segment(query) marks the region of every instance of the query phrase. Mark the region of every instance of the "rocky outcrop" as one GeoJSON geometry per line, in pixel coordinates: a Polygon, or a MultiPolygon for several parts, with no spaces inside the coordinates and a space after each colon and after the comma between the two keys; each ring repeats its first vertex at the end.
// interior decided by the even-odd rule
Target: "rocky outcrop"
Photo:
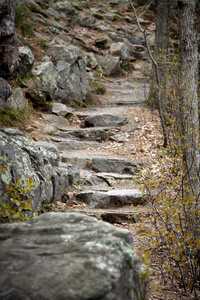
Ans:
{"type": "Polygon", "coordinates": [[[33,183],[32,190],[25,195],[20,196],[25,199],[30,198],[33,211],[40,209],[43,203],[47,204],[59,200],[67,187],[68,187],[78,180],[77,174],[79,171],[77,167],[68,165],[59,167],[59,154],[57,148],[49,143],[42,142],[38,143],[34,143],[17,129],[5,128],[7,129],[0,129],[0,165],[4,167],[3,171],[0,175],[0,186],[1,184],[0,196],[1,200],[8,201],[6,194],[6,188],[15,184],[18,177],[19,184],[19,188],[27,185],[26,183],[31,177],[33,183]]]}
{"type": "Polygon", "coordinates": [[[6,78],[11,75],[14,71],[15,70],[18,59],[19,52],[18,51],[18,42],[17,35],[15,31],[15,5],[16,1],[9,1],[3,0],[1,1],[0,10],[0,77],[6,78]]]}
{"type": "Polygon", "coordinates": [[[127,300],[146,299],[146,277],[141,267],[141,263],[133,247],[133,239],[131,233],[127,230],[121,229],[104,222],[99,221],[94,218],[82,214],[72,213],[47,213],[33,219],[25,223],[0,224],[0,271],[1,275],[0,288],[0,298],[10,300],[16,299],[49,300],[53,300],[68,299],[75,300],[79,299],[83,300],[90,299],[108,300],[112,299],[119,300],[127,300]]]}

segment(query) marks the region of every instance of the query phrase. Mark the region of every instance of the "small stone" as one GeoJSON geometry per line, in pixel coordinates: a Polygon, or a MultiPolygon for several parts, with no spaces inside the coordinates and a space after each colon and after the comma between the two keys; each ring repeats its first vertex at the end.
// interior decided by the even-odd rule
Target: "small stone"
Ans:
{"type": "Polygon", "coordinates": [[[73,113],[73,109],[72,108],[65,105],[65,104],[54,102],[52,106],[52,113],[53,113],[59,116],[63,116],[63,117],[69,114],[72,114],[73,113]]]}

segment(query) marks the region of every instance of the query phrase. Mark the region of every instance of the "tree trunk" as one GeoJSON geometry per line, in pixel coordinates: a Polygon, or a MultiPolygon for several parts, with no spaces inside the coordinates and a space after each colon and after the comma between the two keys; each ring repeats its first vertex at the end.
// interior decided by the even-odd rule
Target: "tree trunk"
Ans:
{"type": "Polygon", "coordinates": [[[186,178],[189,182],[191,192],[195,195],[199,195],[199,166],[200,162],[199,151],[199,125],[198,102],[197,94],[198,74],[198,55],[197,34],[196,34],[194,21],[195,15],[195,0],[178,0],[180,26],[180,46],[181,62],[180,85],[180,107],[182,138],[182,147],[186,178]]]}
{"type": "Polygon", "coordinates": [[[12,74],[14,72],[18,58],[18,41],[17,36],[15,30],[15,8],[16,0],[0,0],[0,77],[6,78],[12,74]]]}
{"type": "MultiPolygon", "coordinates": [[[[157,63],[159,71],[160,86],[161,92],[161,101],[162,107],[166,102],[166,56],[168,51],[169,41],[169,24],[170,16],[171,0],[157,0],[156,24],[155,45],[155,59],[157,63]]],[[[156,78],[155,71],[153,68],[153,77],[150,88],[149,97],[149,101],[151,105],[157,108],[159,107],[159,90],[156,84],[156,78]]]]}

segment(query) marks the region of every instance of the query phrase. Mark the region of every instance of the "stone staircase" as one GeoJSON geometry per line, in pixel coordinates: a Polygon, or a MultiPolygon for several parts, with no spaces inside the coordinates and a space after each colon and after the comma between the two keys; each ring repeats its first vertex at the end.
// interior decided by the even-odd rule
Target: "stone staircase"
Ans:
{"type": "MultiPolygon", "coordinates": [[[[134,75],[126,81],[112,78],[112,82],[106,84],[108,92],[101,101],[103,107],[89,108],[82,109],[73,113],[79,121],[77,126],[60,126],[56,132],[50,136],[51,141],[56,145],[60,153],[61,161],[60,165],[71,164],[77,165],[80,169],[80,184],[73,194],[74,200],[79,205],[68,210],[91,215],[111,223],[130,222],[136,223],[139,220],[141,213],[135,210],[135,206],[145,206],[145,196],[141,191],[140,186],[134,184],[133,179],[138,173],[138,166],[143,167],[145,164],[141,161],[131,159],[122,153],[117,154],[105,150],[107,145],[113,141],[117,144],[127,142],[128,144],[127,133],[138,129],[138,124],[132,124],[129,122],[128,113],[134,111],[135,107],[143,107],[145,102],[145,96],[134,75]]],[[[71,197],[71,189],[68,196],[71,197]]]]}

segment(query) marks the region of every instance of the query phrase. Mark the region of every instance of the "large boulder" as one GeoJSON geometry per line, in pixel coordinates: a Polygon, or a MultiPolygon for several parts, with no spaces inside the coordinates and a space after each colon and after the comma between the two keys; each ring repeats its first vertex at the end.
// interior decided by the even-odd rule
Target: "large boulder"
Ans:
{"type": "Polygon", "coordinates": [[[119,57],[114,57],[110,55],[103,56],[97,55],[96,57],[99,64],[103,70],[103,73],[108,76],[113,75],[117,75],[120,71],[120,61],[119,57]]]}
{"type": "Polygon", "coordinates": [[[21,88],[16,88],[15,90],[14,88],[12,95],[7,99],[6,104],[6,105],[4,106],[13,108],[15,110],[23,110],[27,108],[28,108],[28,103],[26,99],[24,98],[23,93],[21,88]]]}
{"type": "Polygon", "coordinates": [[[99,221],[94,218],[82,214],[72,213],[46,213],[27,222],[23,223],[0,224],[0,271],[1,275],[0,288],[0,298],[8,300],[18,299],[23,300],[27,299],[38,300],[59,300],[64,299],[69,300],[86,300],[90,299],[109,300],[113,299],[118,300],[134,300],[138,299],[145,300],[147,297],[147,282],[145,274],[142,269],[140,261],[133,247],[133,239],[131,233],[127,230],[115,227],[105,222],[99,221]]]}
{"type": "Polygon", "coordinates": [[[21,195],[21,197],[25,199],[30,198],[33,211],[40,209],[43,203],[47,204],[53,202],[55,202],[60,199],[66,188],[73,184],[72,170],[67,167],[59,167],[59,156],[58,151],[55,146],[48,143],[44,143],[35,144],[27,137],[22,133],[16,129],[8,128],[0,129],[0,167],[3,167],[3,171],[0,175],[0,187],[1,185],[0,196],[1,200],[8,201],[6,194],[7,187],[14,186],[18,180],[19,182],[19,188],[26,186],[26,182],[31,178],[33,183],[32,190],[26,195],[21,195]]]}
{"type": "Polygon", "coordinates": [[[62,45],[53,45],[48,48],[48,54],[51,55],[55,63],[57,63],[56,69],[57,73],[57,88],[54,93],[55,99],[60,100],[65,104],[68,104],[70,100],[73,100],[80,103],[83,102],[87,102],[87,100],[90,100],[90,91],[89,84],[87,78],[85,61],[81,49],[73,45],[66,45],[60,44],[62,45]]]}
{"type": "Polygon", "coordinates": [[[130,56],[129,49],[126,44],[122,42],[117,42],[119,43],[112,43],[110,46],[110,52],[112,56],[116,56],[120,57],[121,60],[128,62],[130,60],[130,56]]]}

